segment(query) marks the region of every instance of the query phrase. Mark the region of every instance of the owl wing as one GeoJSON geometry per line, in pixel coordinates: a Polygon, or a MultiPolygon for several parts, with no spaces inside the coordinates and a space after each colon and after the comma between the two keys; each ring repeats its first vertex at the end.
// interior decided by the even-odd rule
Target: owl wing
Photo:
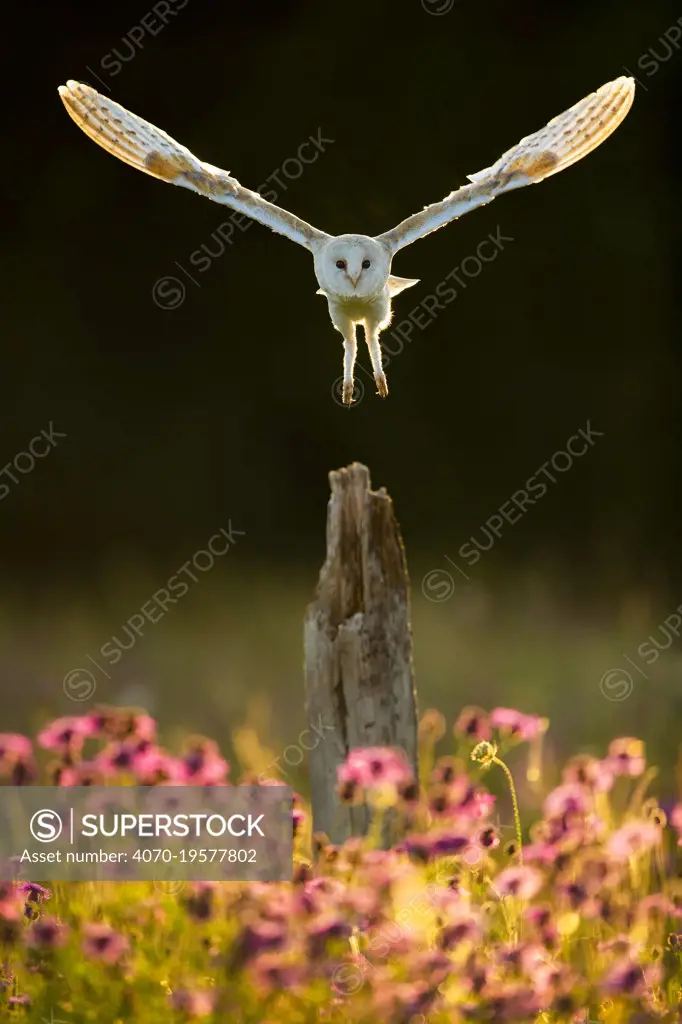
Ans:
{"type": "Polygon", "coordinates": [[[71,80],[59,88],[59,93],[70,116],[87,135],[107,151],[133,167],[159,179],[188,188],[215,201],[229,206],[312,251],[330,237],[287,211],[263,199],[258,193],[245,188],[227,172],[202,161],[164,132],[86,85],[71,80]]]}
{"type": "Polygon", "coordinates": [[[563,170],[595,149],[611,134],[626,116],[634,99],[635,84],[633,78],[621,77],[604,85],[549,122],[545,127],[524,138],[488,168],[468,176],[471,183],[451,193],[443,200],[406,219],[377,238],[394,252],[478,207],[486,204],[502,193],[540,181],[563,170]]]}

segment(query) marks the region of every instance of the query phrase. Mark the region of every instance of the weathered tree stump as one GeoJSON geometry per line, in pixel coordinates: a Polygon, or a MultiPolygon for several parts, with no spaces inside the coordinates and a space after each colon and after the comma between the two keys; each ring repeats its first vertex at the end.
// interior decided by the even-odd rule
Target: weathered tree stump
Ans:
{"type": "Polygon", "coordinates": [[[307,609],[304,634],[307,710],[310,726],[320,738],[309,757],[314,832],[325,832],[333,843],[340,843],[350,836],[364,834],[368,825],[366,808],[341,804],[336,792],[337,769],[353,747],[388,746],[402,748],[417,773],[417,704],[413,673],[409,586],[404,547],[391,501],[384,488],[372,492],[368,468],[355,462],[350,467],[329,473],[331,489],[327,522],[327,557],[320,574],[315,601],[307,609]]]}

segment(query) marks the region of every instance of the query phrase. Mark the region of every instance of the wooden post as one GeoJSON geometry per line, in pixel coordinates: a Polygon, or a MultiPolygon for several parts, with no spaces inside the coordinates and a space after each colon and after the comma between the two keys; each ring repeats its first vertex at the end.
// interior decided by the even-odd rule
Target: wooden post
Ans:
{"type": "Polygon", "coordinates": [[[417,772],[417,705],[413,674],[409,587],[404,548],[392,503],[384,488],[372,492],[368,468],[358,463],[330,474],[331,496],[328,506],[326,560],[320,573],[315,601],[307,609],[304,632],[307,711],[311,734],[320,737],[309,755],[314,832],[325,832],[333,843],[341,843],[351,835],[365,834],[368,822],[365,807],[343,805],[336,795],[337,769],[352,748],[382,746],[401,747],[417,772]]]}

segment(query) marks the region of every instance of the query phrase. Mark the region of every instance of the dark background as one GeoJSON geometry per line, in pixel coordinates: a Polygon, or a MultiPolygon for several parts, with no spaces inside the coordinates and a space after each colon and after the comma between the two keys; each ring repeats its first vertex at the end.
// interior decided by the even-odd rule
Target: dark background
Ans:
{"type": "MultiPolygon", "coordinates": [[[[300,685],[300,618],[323,556],[327,471],[359,459],[394,498],[413,575],[417,626],[440,614],[445,655],[431,639],[422,687],[441,695],[459,670],[456,705],[486,696],[509,705],[519,695],[496,672],[511,663],[495,602],[520,605],[523,579],[526,628],[540,630],[532,645],[554,643],[542,617],[551,604],[567,616],[602,615],[612,631],[630,623],[635,648],[682,599],[679,512],[682,448],[678,279],[674,261],[680,228],[679,169],[673,147],[678,128],[682,54],[661,39],[682,12],[663,2],[523,3],[460,0],[439,17],[414,0],[252,2],[189,0],[155,36],[147,31],[133,58],[126,37],[152,7],[140,3],[19,5],[3,12],[3,372],[1,463],[9,462],[49,422],[68,436],[0,502],[7,687],[65,710],[59,680],[78,654],[79,630],[56,625],[66,602],[105,623],[92,631],[103,642],[150,594],[140,575],[156,589],[227,519],[248,534],[214,575],[217,608],[226,593],[253,629],[251,648],[243,639],[245,664],[272,643],[273,620],[287,624],[287,684],[300,685]],[[304,250],[256,225],[234,240],[175,309],[160,309],[152,299],[153,284],[206,242],[231,211],[133,171],[98,148],[69,120],[56,91],[69,77],[87,81],[254,189],[318,129],[335,143],[278,197],[280,203],[329,233],[378,233],[455,188],[514,143],[603,83],[627,72],[640,80],[633,109],[608,143],[565,173],[496,201],[398,254],[393,270],[422,282],[393,302],[396,325],[496,227],[515,240],[389,365],[389,399],[376,397],[365,373],[365,397],[350,411],[333,401],[332,386],[342,369],[342,350],[304,250]],[[463,668],[461,645],[472,635],[473,589],[457,595],[464,620],[420,598],[420,577],[450,556],[587,420],[605,435],[481,561],[476,580],[491,603],[477,644],[502,643],[498,667],[463,668]],[[56,637],[73,651],[36,666],[36,648],[48,656],[56,637]],[[128,595],[112,611],[113,578],[128,595]]],[[[182,627],[193,645],[186,672],[203,675],[194,658],[211,631],[202,603],[156,633],[169,645],[182,627]]],[[[143,664],[135,651],[127,672],[157,693],[169,689],[168,670],[143,664]]],[[[281,682],[274,664],[233,686],[276,692],[281,682]]],[[[594,660],[591,694],[611,661],[594,660]]],[[[680,692],[677,667],[665,693],[680,692]]],[[[601,699],[599,715],[609,717],[615,708],[601,699]]],[[[195,714],[189,696],[181,714],[195,714]]]]}

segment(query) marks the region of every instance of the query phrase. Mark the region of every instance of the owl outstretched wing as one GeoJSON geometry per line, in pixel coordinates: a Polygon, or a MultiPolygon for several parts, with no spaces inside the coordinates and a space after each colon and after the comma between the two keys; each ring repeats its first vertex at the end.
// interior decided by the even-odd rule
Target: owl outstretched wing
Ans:
{"type": "Polygon", "coordinates": [[[378,237],[393,253],[480,206],[487,204],[502,193],[540,181],[563,170],[595,149],[613,132],[626,116],[634,99],[635,84],[633,78],[621,77],[605,85],[553,119],[543,128],[524,138],[488,168],[468,176],[471,183],[453,192],[440,202],[427,207],[378,237]]]}
{"type": "Polygon", "coordinates": [[[259,194],[244,187],[226,171],[202,161],[164,132],[86,85],[71,80],[59,88],[59,93],[70,116],[87,135],[108,152],[141,171],[165,181],[188,188],[215,201],[226,205],[314,252],[316,248],[330,237],[289,212],[263,199],[259,194]]]}

